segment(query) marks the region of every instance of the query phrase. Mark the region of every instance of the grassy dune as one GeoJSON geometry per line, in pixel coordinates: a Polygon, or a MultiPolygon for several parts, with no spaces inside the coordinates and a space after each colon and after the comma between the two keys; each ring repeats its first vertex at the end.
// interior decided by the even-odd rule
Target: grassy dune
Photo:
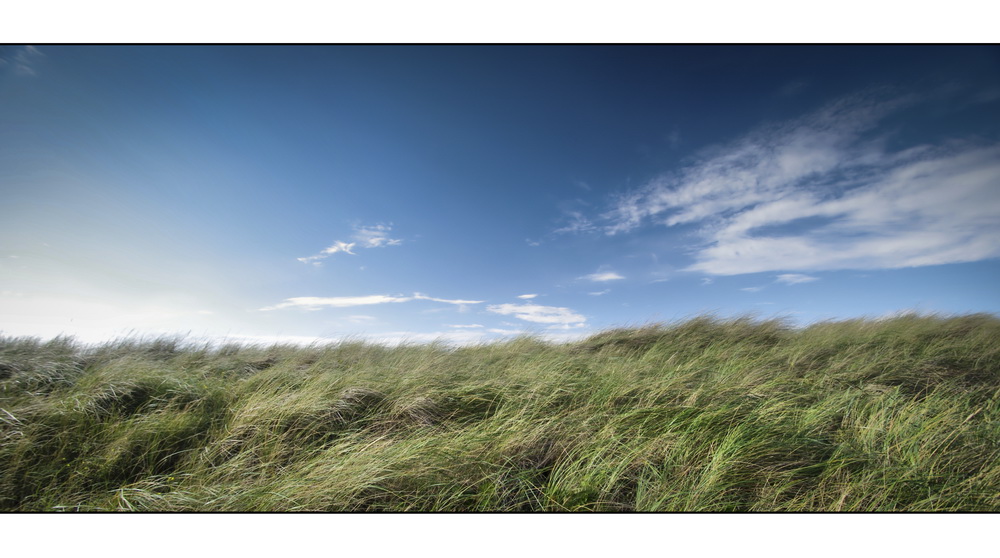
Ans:
{"type": "Polygon", "coordinates": [[[0,510],[335,511],[846,511],[1000,510],[1000,318],[979,314],[957,317],[919,316],[823,323],[797,331],[776,320],[698,318],[671,325],[607,331],[573,344],[555,345],[528,338],[472,347],[417,345],[392,348],[349,342],[323,347],[204,347],[169,339],[116,342],[97,347],[81,346],[68,339],[0,338],[0,510]]]}

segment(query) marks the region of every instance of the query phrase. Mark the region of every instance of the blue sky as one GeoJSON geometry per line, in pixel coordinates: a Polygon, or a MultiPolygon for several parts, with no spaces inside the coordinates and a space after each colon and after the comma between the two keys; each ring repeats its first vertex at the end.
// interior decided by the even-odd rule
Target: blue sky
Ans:
{"type": "Polygon", "coordinates": [[[676,320],[699,314],[782,316],[799,323],[910,311],[945,313],[1000,312],[1000,48],[993,46],[392,46],[130,47],[0,46],[0,330],[6,335],[73,335],[90,342],[135,334],[267,342],[341,339],[478,342],[529,332],[557,340],[577,338],[606,328],[676,320]]]}

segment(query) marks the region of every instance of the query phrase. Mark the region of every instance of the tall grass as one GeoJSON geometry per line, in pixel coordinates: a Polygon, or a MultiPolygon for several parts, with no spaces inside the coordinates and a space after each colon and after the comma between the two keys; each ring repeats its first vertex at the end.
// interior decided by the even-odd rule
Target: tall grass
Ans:
{"type": "Polygon", "coordinates": [[[1000,318],[981,314],[955,317],[908,315],[886,320],[851,320],[795,329],[778,320],[696,318],[681,323],[607,331],[573,344],[554,345],[528,337],[472,347],[415,345],[392,348],[355,342],[309,347],[198,346],[179,339],[121,340],[91,348],[66,339],[0,338],[0,510],[451,511],[996,511],[1000,505],[1000,318]]]}

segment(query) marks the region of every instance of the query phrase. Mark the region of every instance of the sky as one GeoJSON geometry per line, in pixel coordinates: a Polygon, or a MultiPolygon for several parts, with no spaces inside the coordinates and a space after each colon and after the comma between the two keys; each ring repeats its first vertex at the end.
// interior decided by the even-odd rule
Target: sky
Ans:
{"type": "Polygon", "coordinates": [[[375,46],[30,46],[0,46],[0,332],[7,336],[71,336],[88,343],[128,336],[186,335],[189,339],[305,343],[355,339],[382,342],[484,343],[527,333],[556,341],[577,339],[609,328],[678,321],[698,315],[780,317],[795,324],[912,312],[953,314],[1000,310],[1000,46],[637,45],[375,46]]]}

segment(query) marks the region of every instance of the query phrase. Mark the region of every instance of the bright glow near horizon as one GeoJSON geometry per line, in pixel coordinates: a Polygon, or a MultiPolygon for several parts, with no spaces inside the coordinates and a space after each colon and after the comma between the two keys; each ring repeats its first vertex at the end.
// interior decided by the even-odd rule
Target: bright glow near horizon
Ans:
{"type": "Polygon", "coordinates": [[[605,328],[675,320],[698,314],[784,316],[800,323],[898,312],[1000,312],[1000,48],[993,46],[624,46],[32,47],[0,46],[0,333],[48,338],[64,333],[92,343],[127,335],[187,334],[195,338],[306,343],[347,337],[386,341],[486,341],[526,333],[570,340],[605,328]]]}

